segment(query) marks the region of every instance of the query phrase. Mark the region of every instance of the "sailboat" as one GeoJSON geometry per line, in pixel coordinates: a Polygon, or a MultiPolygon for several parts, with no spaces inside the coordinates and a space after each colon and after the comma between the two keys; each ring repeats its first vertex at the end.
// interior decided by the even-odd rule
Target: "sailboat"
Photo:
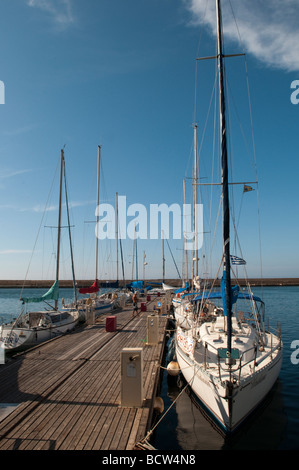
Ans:
{"type": "MultiPolygon", "coordinates": [[[[95,280],[91,286],[87,287],[83,287],[79,289],[79,293],[84,295],[89,294],[89,298],[84,298],[79,300],[79,304],[80,308],[84,310],[87,305],[94,309],[95,315],[96,316],[112,311],[117,295],[110,292],[99,295],[100,284],[98,278],[98,250],[99,252],[98,243],[98,232],[96,235],[96,243],[95,264],[96,262],[95,271],[95,280]]],[[[99,144],[98,148],[97,169],[97,208],[99,205],[100,175],[101,153],[101,147],[99,144]]],[[[113,284],[113,288],[118,286],[118,281],[117,284],[113,284]]],[[[96,228],[98,229],[98,215],[96,228]]]]}
{"type": "MultiPolygon", "coordinates": [[[[265,306],[261,298],[253,294],[250,289],[246,293],[238,284],[233,285],[231,273],[233,266],[232,256],[230,252],[230,216],[227,147],[227,133],[225,117],[224,75],[223,66],[224,59],[220,0],[216,0],[218,47],[218,64],[220,107],[221,159],[222,179],[221,183],[222,193],[223,224],[222,230],[223,258],[223,272],[220,289],[201,293],[192,300],[193,314],[196,318],[189,328],[177,327],[175,336],[176,356],[181,372],[201,404],[224,433],[233,433],[250,416],[270,391],[277,379],[281,368],[283,349],[280,331],[273,332],[265,326],[264,310],[265,306]]],[[[240,264],[246,261],[240,258],[240,264]]]]}
{"type": "MultiPolygon", "coordinates": [[[[188,293],[184,290],[177,290],[175,296],[172,301],[172,303],[174,310],[174,316],[177,325],[186,328],[191,328],[194,320],[193,307],[191,301],[195,296],[199,294],[204,285],[198,275],[198,235],[196,227],[197,227],[197,212],[195,208],[198,202],[197,186],[198,176],[198,164],[197,141],[197,124],[194,127],[194,141],[193,145],[194,149],[194,163],[193,186],[194,184],[193,197],[194,204],[193,213],[193,234],[192,267],[192,283],[188,293]]],[[[184,182],[184,204],[186,203],[185,198],[185,179],[184,182]]],[[[186,265],[187,263],[187,254],[186,256],[186,265]]],[[[186,251],[184,245],[184,252],[186,251]]]]}
{"type": "MultiPolygon", "coordinates": [[[[59,204],[58,227],[56,270],[56,280],[49,290],[41,296],[37,297],[21,297],[21,300],[24,305],[31,303],[39,303],[46,302],[49,307],[49,301],[54,300],[55,304],[54,308],[50,310],[39,310],[27,312],[23,310],[14,322],[2,326],[0,332],[1,347],[11,352],[30,347],[59,335],[66,333],[74,329],[79,320],[79,312],[75,307],[67,309],[58,309],[59,295],[59,272],[60,246],[62,195],[63,175],[65,179],[65,166],[64,151],[61,149],[60,183],[59,204]]],[[[73,273],[74,292],[75,290],[74,269],[73,273]]],[[[67,195],[66,191],[66,204],[68,210],[67,195]]],[[[65,181],[65,192],[66,190],[66,179],[65,181]]],[[[69,237],[70,235],[70,224],[69,226],[69,237]]]]}

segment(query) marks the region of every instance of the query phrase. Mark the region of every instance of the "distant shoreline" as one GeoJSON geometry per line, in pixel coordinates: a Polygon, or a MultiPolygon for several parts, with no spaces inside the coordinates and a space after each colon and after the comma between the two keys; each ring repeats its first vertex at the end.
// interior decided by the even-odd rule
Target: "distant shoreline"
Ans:
{"type": "MultiPolygon", "coordinates": [[[[47,288],[51,286],[54,281],[48,280],[27,280],[25,283],[21,280],[0,280],[0,288],[47,288]]],[[[257,278],[252,278],[248,280],[252,287],[257,286],[299,286],[299,278],[265,278],[261,279],[257,278]]],[[[92,284],[95,280],[76,280],[77,287],[86,287],[92,284]]],[[[177,279],[165,279],[166,284],[179,287],[181,285],[181,281],[177,279]]],[[[62,288],[72,287],[72,280],[60,280],[59,283],[62,288]]],[[[145,279],[145,285],[148,285],[152,283],[161,283],[162,279],[145,279]]],[[[242,279],[237,280],[241,286],[246,285],[246,280],[242,279]]],[[[129,281],[119,281],[120,286],[124,286],[132,281],[128,280],[129,281]]],[[[112,280],[104,280],[101,283],[115,282],[112,280]]],[[[215,282],[215,286],[219,286],[220,281],[219,279],[215,282]]]]}

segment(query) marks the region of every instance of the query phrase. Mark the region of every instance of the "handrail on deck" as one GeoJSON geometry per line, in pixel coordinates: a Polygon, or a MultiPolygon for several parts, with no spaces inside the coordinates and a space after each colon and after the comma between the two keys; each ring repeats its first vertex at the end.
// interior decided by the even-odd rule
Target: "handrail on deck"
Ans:
{"type": "MultiPolygon", "coordinates": [[[[254,371],[256,366],[259,366],[262,362],[276,351],[276,350],[281,348],[281,339],[273,349],[272,342],[270,351],[257,361],[256,359],[257,355],[257,350],[258,346],[257,344],[253,346],[242,352],[239,359],[238,364],[236,368],[229,367],[225,369],[223,367],[223,361],[219,354],[219,350],[213,345],[209,343],[209,347],[210,345],[216,351],[217,355],[219,375],[221,381],[221,370],[225,370],[235,374],[239,369],[239,376],[238,378],[240,381],[242,369],[247,365],[253,361],[254,367],[254,371]],[[254,350],[254,357],[242,364],[243,356],[253,350],[254,350]]],[[[208,343],[204,341],[204,365],[205,371],[207,368],[207,357],[208,343]]]]}

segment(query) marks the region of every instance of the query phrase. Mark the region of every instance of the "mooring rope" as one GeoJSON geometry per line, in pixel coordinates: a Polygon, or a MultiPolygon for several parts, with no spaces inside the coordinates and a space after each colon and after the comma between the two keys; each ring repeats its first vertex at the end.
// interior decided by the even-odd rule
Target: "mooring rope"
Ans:
{"type": "Polygon", "coordinates": [[[185,390],[189,385],[189,383],[187,383],[173,402],[161,417],[158,421],[142,440],[137,443],[136,445],[143,445],[143,443],[147,443],[149,446],[148,442],[148,439],[152,433],[153,433],[156,428],[164,418],[170,410],[174,405],[178,399],[185,390]]]}

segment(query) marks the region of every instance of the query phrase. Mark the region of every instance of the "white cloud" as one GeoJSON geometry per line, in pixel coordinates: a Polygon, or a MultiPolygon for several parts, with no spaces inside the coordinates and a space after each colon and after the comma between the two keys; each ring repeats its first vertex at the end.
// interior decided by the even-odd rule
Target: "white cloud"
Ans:
{"type": "Polygon", "coordinates": [[[0,179],[5,179],[17,176],[22,174],[27,173],[32,171],[31,169],[15,170],[5,170],[1,169],[0,175],[0,179]]]}
{"type": "MultiPolygon", "coordinates": [[[[46,207],[40,204],[36,205],[36,206],[28,208],[18,209],[19,211],[23,212],[27,211],[34,212],[49,212],[58,211],[58,205],[50,205],[46,207]]],[[[95,204],[95,201],[71,201],[68,203],[69,209],[72,209],[78,207],[83,207],[90,204],[95,204]]],[[[63,207],[66,207],[66,204],[64,202],[63,207]]]]}
{"type": "Polygon", "coordinates": [[[8,130],[4,130],[3,133],[4,136],[8,136],[10,137],[25,133],[30,132],[36,127],[36,126],[32,124],[21,127],[19,127],[17,128],[8,130]]]}
{"type": "MultiPolygon", "coordinates": [[[[298,0],[269,0],[265,1],[259,0],[227,0],[222,2],[222,8],[223,26],[224,34],[231,39],[239,41],[239,33],[246,52],[252,54],[258,59],[266,65],[292,72],[299,70],[299,39],[298,16],[298,0]]],[[[192,25],[205,24],[212,28],[213,34],[216,30],[215,0],[182,0],[192,14],[192,25]]]]}
{"type": "Polygon", "coordinates": [[[31,250],[24,250],[12,249],[8,249],[6,250],[2,250],[0,251],[0,255],[13,254],[32,253],[31,252],[33,251],[31,250]]]}
{"type": "Polygon", "coordinates": [[[64,28],[74,22],[74,19],[72,11],[72,0],[27,0],[27,4],[31,7],[36,7],[49,14],[52,18],[57,26],[64,28]]]}
{"type": "MultiPolygon", "coordinates": [[[[28,207],[22,207],[12,204],[4,204],[0,205],[0,210],[8,210],[22,212],[31,212],[38,213],[49,212],[58,211],[58,205],[48,205],[46,208],[43,204],[38,204],[34,206],[28,207]]],[[[96,204],[96,201],[70,201],[69,204],[69,209],[73,209],[77,207],[83,207],[87,205],[96,204]]],[[[62,207],[66,207],[65,202],[62,207]]]]}
{"type": "Polygon", "coordinates": [[[56,205],[47,206],[49,207],[45,208],[43,205],[39,204],[31,208],[23,209],[19,209],[23,212],[27,211],[40,212],[49,212],[58,210],[58,206],[56,205]]]}

